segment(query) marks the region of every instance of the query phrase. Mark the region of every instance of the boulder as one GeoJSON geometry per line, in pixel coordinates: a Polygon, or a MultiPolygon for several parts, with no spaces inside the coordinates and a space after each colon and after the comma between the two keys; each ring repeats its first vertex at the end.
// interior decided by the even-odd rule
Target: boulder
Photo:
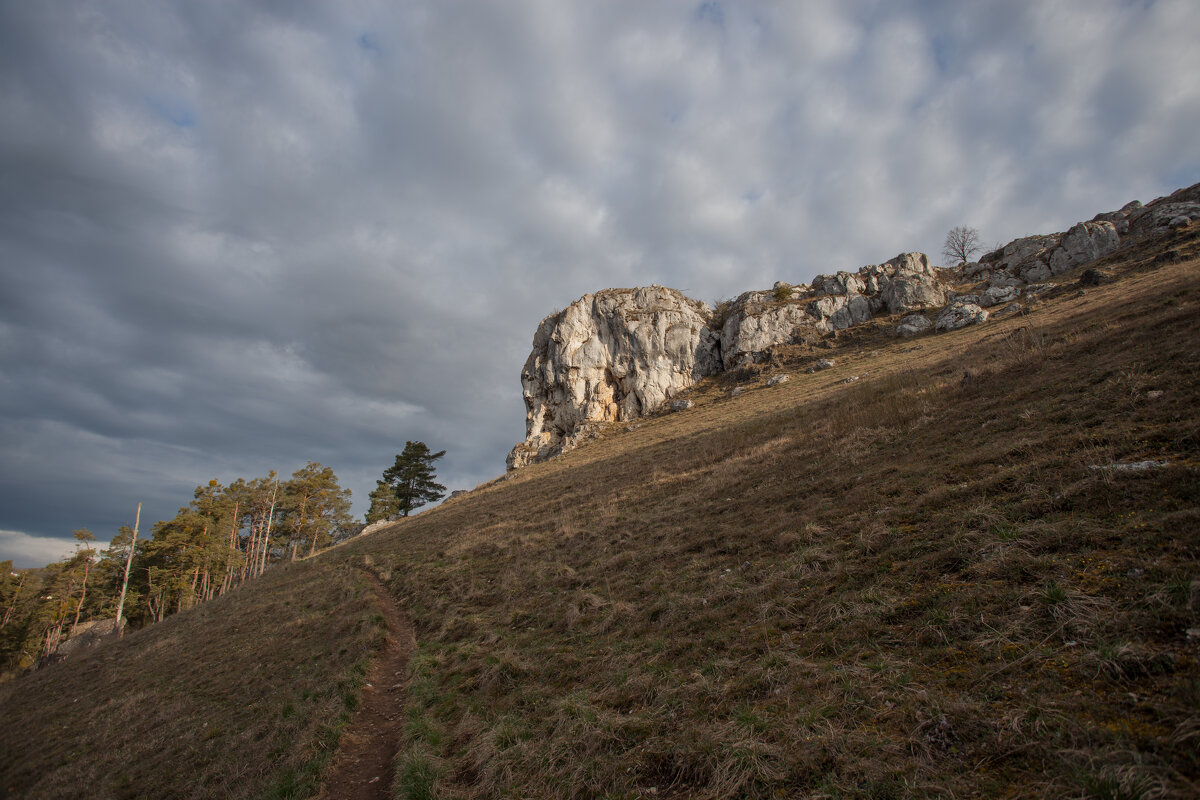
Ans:
{"type": "Polygon", "coordinates": [[[771,387],[788,382],[790,379],[787,374],[777,374],[768,379],[766,383],[766,387],[771,387]]]}
{"type": "Polygon", "coordinates": [[[688,410],[694,407],[694,402],[690,399],[678,399],[670,401],[669,408],[672,412],[678,412],[688,410]]]}
{"type": "Polygon", "coordinates": [[[1003,247],[980,258],[980,265],[986,265],[994,272],[1006,272],[1012,275],[1018,275],[1032,267],[1033,263],[1039,260],[1051,249],[1057,246],[1061,238],[1061,234],[1027,236],[1013,241],[1003,247]]]}
{"type": "Polygon", "coordinates": [[[75,628],[73,635],[60,643],[55,651],[56,660],[60,660],[95,647],[105,642],[116,638],[117,628],[116,619],[105,619],[79,623],[75,628]]]}
{"type": "Polygon", "coordinates": [[[887,284],[880,294],[889,313],[902,313],[925,307],[936,307],[945,303],[945,295],[935,278],[926,275],[911,273],[898,273],[887,284]]]}
{"type": "Polygon", "coordinates": [[[1020,290],[1013,286],[992,286],[980,294],[978,304],[982,307],[986,308],[1015,300],[1020,296],[1020,290]]]}
{"type": "Polygon", "coordinates": [[[589,424],[632,420],[655,411],[673,396],[705,376],[720,372],[719,338],[707,329],[711,313],[707,306],[672,289],[655,286],[609,290],[583,296],[563,311],[546,317],[539,326],[521,377],[526,410],[526,440],[513,448],[508,460],[510,470],[567,451],[583,437],[599,433],[589,424]]]}
{"type": "Polygon", "coordinates": [[[720,343],[721,363],[724,369],[731,369],[759,361],[770,347],[791,343],[805,332],[816,332],[816,322],[803,305],[790,302],[768,305],[743,295],[734,303],[720,333],[720,343]]]}
{"type": "Polygon", "coordinates": [[[976,304],[959,300],[948,306],[940,312],[935,322],[935,330],[940,333],[957,330],[972,324],[979,324],[988,320],[988,312],[976,304]]]}
{"type": "Polygon", "coordinates": [[[1023,268],[1020,274],[1021,278],[1027,283],[1038,283],[1049,279],[1053,274],[1048,265],[1042,259],[1034,259],[1023,268]]]}
{"type": "Polygon", "coordinates": [[[926,316],[918,314],[913,314],[903,317],[896,329],[897,334],[903,337],[909,337],[923,333],[932,327],[932,323],[926,316]]]}
{"type": "Polygon", "coordinates": [[[1058,247],[1053,250],[1048,263],[1052,274],[1059,275],[1095,260],[1116,250],[1119,244],[1119,236],[1112,222],[1102,221],[1098,222],[1082,222],[1075,225],[1064,235],[1058,247]]]}

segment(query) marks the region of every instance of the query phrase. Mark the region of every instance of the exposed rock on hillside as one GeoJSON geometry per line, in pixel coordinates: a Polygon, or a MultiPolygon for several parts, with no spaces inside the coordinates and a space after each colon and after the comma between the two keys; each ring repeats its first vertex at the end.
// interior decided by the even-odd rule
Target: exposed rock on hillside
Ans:
{"type": "Polygon", "coordinates": [[[880,265],[865,266],[855,273],[847,272],[817,276],[810,286],[793,286],[789,297],[781,302],[776,294],[765,292],[747,292],[734,301],[720,334],[722,364],[725,370],[757,361],[768,348],[863,323],[879,312],[898,313],[942,305],[945,301],[945,291],[937,272],[923,253],[904,253],[880,265]]]}
{"type": "Polygon", "coordinates": [[[564,452],[585,438],[601,436],[603,423],[625,421],[654,412],[702,377],[765,361],[775,346],[815,341],[831,333],[869,321],[875,314],[906,314],[895,330],[898,336],[919,336],[932,326],[938,333],[988,321],[990,306],[997,317],[1022,312],[1021,298],[1027,301],[1054,288],[1048,279],[1074,270],[1118,250],[1129,239],[1176,229],[1200,218],[1200,188],[1200,183],[1144,206],[1137,202],[1074,225],[1067,232],[1022,237],[956,269],[936,269],[923,253],[904,253],[884,263],[815,277],[810,285],[777,282],[771,291],[749,291],[714,311],[676,291],[658,286],[629,290],[607,290],[583,297],[567,309],[541,321],[522,378],[526,408],[527,439],[512,449],[507,462],[510,470],[564,452]]]}
{"type": "Polygon", "coordinates": [[[938,316],[935,322],[935,331],[942,332],[957,330],[972,324],[979,324],[985,322],[988,317],[988,312],[975,303],[957,300],[944,309],[938,316]]]}
{"type": "Polygon", "coordinates": [[[526,440],[512,449],[507,462],[510,470],[569,449],[580,436],[596,433],[584,427],[590,423],[627,421],[658,410],[671,397],[704,376],[720,371],[718,338],[707,327],[712,313],[706,304],[691,299],[676,290],[655,286],[627,290],[607,290],[585,296],[563,311],[543,319],[534,338],[533,349],[521,374],[526,410],[526,440]]]}

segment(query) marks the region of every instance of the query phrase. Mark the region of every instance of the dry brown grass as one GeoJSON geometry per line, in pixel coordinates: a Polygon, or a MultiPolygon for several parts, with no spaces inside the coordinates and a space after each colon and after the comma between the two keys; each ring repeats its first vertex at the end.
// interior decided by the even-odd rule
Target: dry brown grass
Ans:
{"type": "Polygon", "coordinates": [[[5,725],[0,726],[0,773],[7,798],[214,798],[307,797],[314,790],[322,765],[335,747],[347,710],[357,703],[360,679],[381,638],[380,620],[360,573],[346,565],[299,563],[270,570],[263,578],[225,596],[77,658],[34,672],[0,687],[5,725]]]}
{"type": "MultiPolygon", "coordinates": [[[[838,367],[768,389],[757,375],[737,399],[718,381],[695,390],[696,408],[618,433],[345,549],[396,563],[393,585],[417,623],[421,657],[413,663],[412,751],[403,757],[424,779],[398,787],[400,797],[908,797],[1190,797],[1199,784],[1196,645],[1186,637],[1200,609],[1191,592],[1200,535],[1198,371],[1200,283],[1195,263],[1128,270],[1122,281],[1078,296],[1067,286],[1026,315],[953,334],[897,343],[878,325],[837,344],[838,367]],[[1093,465],[1152,458],[1171,462],[1164,470],[1120,474],[1088,469],[1093,465]]],[[[783,355],[794,366],[808,356],[799,348],[783,355]]]]}
{"type": "MultiPolygon", "coordinates": [[[[738,398],[719,380],[695,388],[696,408],[623,430],[285,571],[248,594],[171,621],[92,659],[19,681],[6,699],[5,773],[29,784],[45,772],[60,796],[96,780],[112,796],[216,796],[236,773],[258,778],[248,797],[269,787],[265,757],[281,739],[283,694],[306,674],[325,692],[376,635],[344,627],[370,610],[345,593],[367,557],[402,600],[418,634],[395,792],[403,798],[868,797],[1193,797],[1200,793],[1200,672],[1193,629],[1200,626],[1200,361],[1200,278],[1196,263],[1158,258],[1166,249],[1195,254],[1196,237],[1187,231],[1175,240],[1111,260],[1121,281],[1079,293],[1067,284],[1020,316],[949,334],[896,341],[886,320],[840,334],[832,350],[805,344],[779,352],[783,365],[748,371],[738,398]],[[118,756],[95,756],[77,727],[101,714],[105,697],[120,698],[122,720],[142,706],[192,716],[169,730],[180,742],[168,759],[99,725],[96,741],[119,742],[118,756]],[[237,662],[225,676],[267,673],[256,708],[237,708],[233,677],[208,697],[188,687],[208,685],[172,652],[171,641],[212,644],[199,660],[213,670],[224,650],[237,662]],[[347,598],[309,625],[271,599],[294,579],[293,602],[347,598]],[[260,621],[254,640],[218,624],[221,611],[260,621]],[[320,637],[356,643],[339,660],[313,660],[320,637]],[[221,755],[202,750],[205,713],[222,724],[221,755]],[[1090,467],[1151,459],[1169,462],[1163,469],[1132,473],[1090,467]],[[73,711],[66,685],[95,687],[85,713],[73,711]],[[180,787],[182,758],[193,759],[196,783],[172,793],[155,783],[180,787]],[[822,353],[837,358],[835,369],[804,375],[802,366],[822,353]],[[123,673],[133,690],[106,676],[125,657],[138,667],[123,673]],[[791,382],[766,389],[772,369],[791,372],[791,382]],[[53,743],[42,756],[25,743],[39,738],[53,743]],[[113,784],[128,774],[136,789],[113,784]]],[[[293,772],[312,762],[316,724],[338,714],[334,697],[326,710],[306,716],[293,772]]]]}

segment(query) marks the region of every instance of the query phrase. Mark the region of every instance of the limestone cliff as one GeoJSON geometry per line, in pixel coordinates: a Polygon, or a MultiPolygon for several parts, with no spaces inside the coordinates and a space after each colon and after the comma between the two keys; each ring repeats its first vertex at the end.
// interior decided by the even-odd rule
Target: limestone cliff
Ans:
{"type": "Polygon", "coordinates": [[[636,289],[611,289],[584,296],[563,311],[545,318],[539,326],[521,377],[526,408],[526,440],[511,451],[508,461],[510,470],[563,451],[588,432],[587,423],[628,421],[653,412],[674,395],[703,377],[720,371],[716,337],[708,330],[711,308],[674,290],[655,285],[636,289]]]}
{"type": "Polygon", "coordinates": [[[772,291],[748,291],[715,312],[705,304],[662,286],[607,290],[587,295],[540,323],[521,377],[526,408],[526,438],[508,454],[509,470],[567,451],[606,423],[629,421],[654,412],[703,377],[765,360],[773,347],[823,336],[867,321],[880,314],[904,315],[896,329],[897,336],[910,336],[986,322],[989,317],[1017,313],[1021,307],[1017,301],[1054,288],[1042,282],[1078,268],[1119,249],[1127,240],[1147,236],[1200,219],[1200,188],[1200,183],[1145,205],[1134,202],[1058,233],[1023,237],[955,269],[936,269],[923,253],[903,253],[882,264],[817,276],[810,285],[777,283],[772,291]],[[920,312],[938,312],[934,323],[920,312]]]}

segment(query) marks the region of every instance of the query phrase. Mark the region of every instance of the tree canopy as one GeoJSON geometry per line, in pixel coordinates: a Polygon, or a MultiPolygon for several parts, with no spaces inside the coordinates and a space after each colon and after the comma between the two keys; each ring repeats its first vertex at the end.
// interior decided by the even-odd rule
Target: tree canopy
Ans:
{"type": "Polygon", "coordinates": [[[148,537],[135,539],[132,527],[122,525],[106,549],[98,548],[94,535],[85,529],[75,531],[76,552],[65,560],[35,569],[15,569],[10,561],[0,562],[0,671],[25,668],[55,656],[59,644],[85,622],[116,619],[118,605],[125,621],[136,627],[160,621],[167,615],[202,603],[262,574],[270,563],[312,554],[352,528],[349,490],[341,488],[333,469],[311,461],[284,480],[273,471],[249,481],[240,478],[225,486],[215,479],[195,488],[192,501],[171,519],[156,522],[148,537]],[[126,564],[130,565],[128,586],[125,582],[126,564]]]}
{"type": "MultiPolygon", "coordinates": [[[[395,511],[406,517],[416,508],[444,497],[446,487],[436,482],[433,462],[445,455],[445,450],[434,453],[422,442],[407,441],[403,453],[397,455],[393,466],[385,470],[377,492],[385,485],[391,487],[396,502],[395,511]]],[[[372,512],[376,510],[374,491],[372,497],[372,512]]],[[[380,497],[381,504],[386,498],[380,497]]]]}

